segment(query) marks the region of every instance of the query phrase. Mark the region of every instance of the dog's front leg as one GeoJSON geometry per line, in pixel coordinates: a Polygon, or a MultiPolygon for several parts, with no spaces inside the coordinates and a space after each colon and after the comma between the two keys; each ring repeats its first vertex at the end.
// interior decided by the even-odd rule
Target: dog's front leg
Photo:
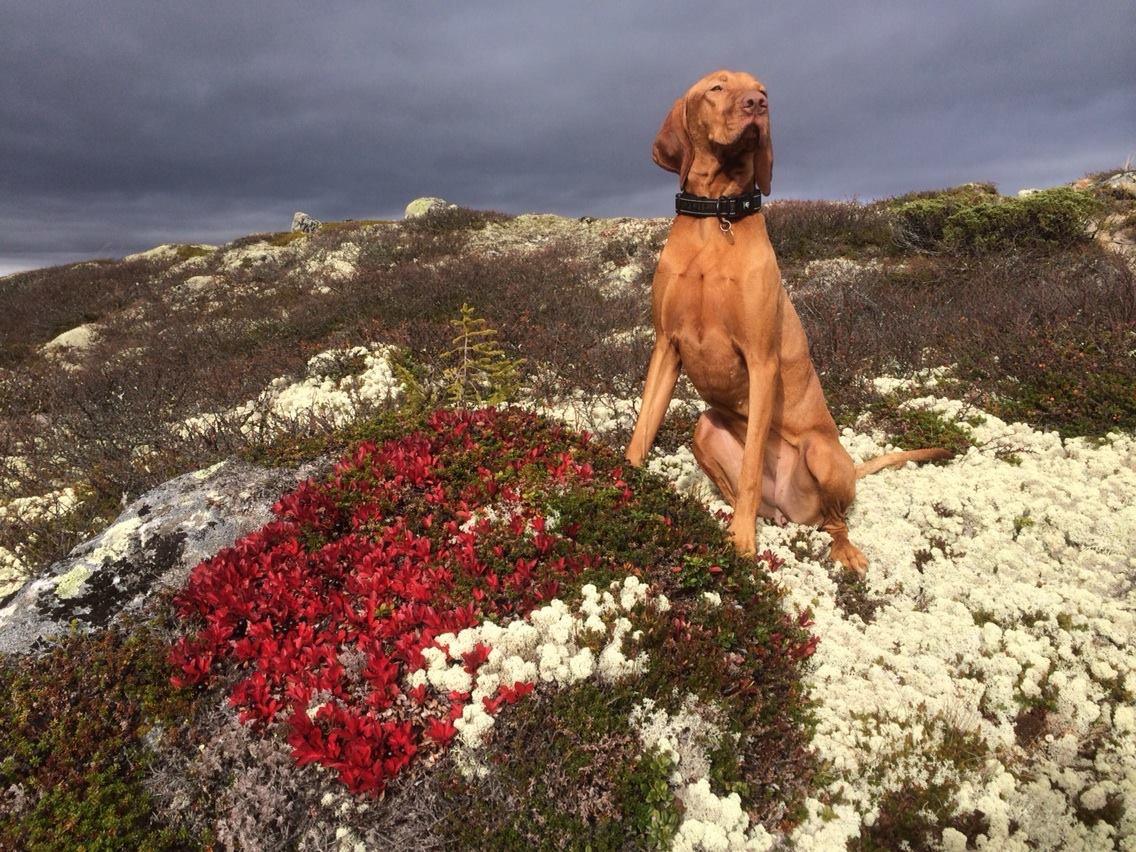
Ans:
{"type": "Polygon", "coordinates": [[[648,453],[667,411],[680,370],[680,357],[676,348],[662,336],[658,336],[649,364],[642,403],[630,442],[625,455],[628,461],[634,466],[640,466],[648,453]]]}
{"type": "Polygon", "coordinates": [[[761,493],[765,446],[771,422],[775,388],[778,372],[778,360],[776,354],[746,360],[749,385],[746,435],[733,518],[729,526],[729,533],[739,554],[750,556],[756,553],[756,520],[761,498],[761,493]]]}

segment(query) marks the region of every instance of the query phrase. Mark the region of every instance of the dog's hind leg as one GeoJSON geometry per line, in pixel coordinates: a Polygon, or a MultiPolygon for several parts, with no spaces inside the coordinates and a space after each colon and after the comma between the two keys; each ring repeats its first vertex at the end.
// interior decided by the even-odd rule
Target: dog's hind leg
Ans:
{"type": "Polygon", "coordinates": [[[695,428],[692,446],[694,456],[702,469],[716,485],[724,498],[733,507],[736,503],[738,490],[737,486],[741,471],[744,448],[742,443],[731,430],[727,417],[709,408],[700,416],[695,428]]]}
{"type": "Polygon", "coordinates": [[[867,557],[850,541],[845,519],[847,511],[855,496],[856,473],[854,464],[835,436],[816,436],[803,444],[803,455],[809,471],[816,481],[820,500],[819,526],[833,538],[830,553],[831,558],[853,572],[863,575],[868,564],[867,557]]]}

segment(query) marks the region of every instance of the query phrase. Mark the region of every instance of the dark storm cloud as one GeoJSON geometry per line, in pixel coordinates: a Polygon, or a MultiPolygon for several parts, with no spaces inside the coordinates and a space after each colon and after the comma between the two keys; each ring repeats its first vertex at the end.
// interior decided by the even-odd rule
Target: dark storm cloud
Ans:
{"type": "Polygon", "coordinates": [[[1136,57],[1130,42],[1136,16],[1131,0],[1099,0],[1087,5],[1044,2],[960,3],[478,3],[241,3],[55,2],[8,0],[0,40],[0,264],[90,254],[116,255],[167,240],[221,240],[250,231],[286,228],[295,208],[325,218],[395,216],[410,198],[432,193],[470,206],[597,215],[666,215],[674,181],[649,160],[650,140],[671,102],[696,78],[718,66],[751,70],[771,87],[776,155],[775,197],[868,197],[976,179],[996,180],[1005,191],[1066,181],[1093,169],[1116,166],[1136,150],[1136,57]]]}

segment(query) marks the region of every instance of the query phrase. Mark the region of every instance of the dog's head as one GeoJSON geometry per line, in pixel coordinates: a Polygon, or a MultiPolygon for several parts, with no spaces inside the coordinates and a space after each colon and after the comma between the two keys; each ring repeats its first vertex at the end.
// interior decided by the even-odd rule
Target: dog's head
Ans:
{"type": "Polygon", "coordinates": [[[680,186],[684,184],[697,154],[706,153],[722,161],[747,160],[752,163],[753,179],[764,196],[770,194],[773,157],[770,129],[768,95],[764,85],[749,73],[720,70],[707,75],[696,83],[676,101],[662,125],[654,142],[652,154],[655,164],[680,175],[680,186]]]}

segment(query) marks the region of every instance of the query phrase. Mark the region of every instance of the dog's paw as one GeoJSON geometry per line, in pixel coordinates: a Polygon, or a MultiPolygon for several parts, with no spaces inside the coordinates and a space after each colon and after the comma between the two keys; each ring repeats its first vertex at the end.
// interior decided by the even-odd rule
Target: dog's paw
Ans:
{"type": "Polygon", "coordinates": [[[750,557],[756,555],[756,540],[754,524],[743,524],[739,525],[732,522],[728,529],[728,533],[731,538],[738,553],[743,556],[750,557]]]}
{"type": "Polygon", "coordinates": [[[846,541],[838,544],[834,543],[830,550],[830,557],[846,569],[853,572],[861,577],[865,575],[868,564],[868,559],[858,548],[846,541]]]}

